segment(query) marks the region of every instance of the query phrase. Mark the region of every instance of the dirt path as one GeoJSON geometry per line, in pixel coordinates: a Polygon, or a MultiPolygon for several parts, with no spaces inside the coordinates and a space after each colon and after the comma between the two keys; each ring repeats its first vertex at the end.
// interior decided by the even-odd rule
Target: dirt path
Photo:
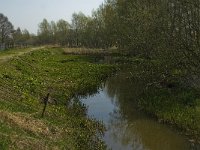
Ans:
{"type": "Polygon", "coordinates": [[[37,47],[33,48],[29,48],[16,50],[0,51],[0,63],[6,62],[7,61],[15,57],[23,55],[27,53],[31,53],[30,52],[44,48],[45,47],[37,47]]]}

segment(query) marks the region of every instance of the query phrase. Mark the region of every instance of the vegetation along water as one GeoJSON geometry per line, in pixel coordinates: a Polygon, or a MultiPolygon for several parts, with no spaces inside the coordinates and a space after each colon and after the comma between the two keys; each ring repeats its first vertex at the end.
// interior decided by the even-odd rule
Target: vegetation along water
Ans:
{"type": "Polygon", "coordinates": [[[115,150],[149,150],[147,149],[156,150],[183,150],[198,149],[200,148],[198,144],[190,143],[190,138],[187,137],[178,130],[176,129],[160,123],[158,121],[142,111],[138,110],[137,102],[139,98],[143,87],[141,81],[137,80],[133,80],[128,77],[132,76],[130,73],[131,70],[126,68],[127,69],[123,69],[114,76],[110,77],[102,86],[97,93],[90,96],[81,98],[81,102],[88,106],[88,116],[91,118],[95,118],[103,121],[107,129],[103,138],[103,139],[108,147],[115,150]]]}
{"type": "MultiPolygon", "coordinates": [[[[200,138],[200,0],[106,0],[88,16],[81,12],[72,14],[70,23],[62,18],[55,22],[45,18],[39,23],[37,34],[32,34],[26,29],[15,28],[6,15],[0,12],[0,149],[81,149],[104,149],[108,148],[119,149],[186,149],[199,150],[200,138]],[[103,109],[93,109],[103,104],[103,109]],[[99,96],[102,96],[102,100],[97,101],[99,96]],[[169,145],[164,147],[161,145],[169,145]]],[[[36,5],[30,5],[31,9],[36,5]]]]}
{"type": "MultiPolygon", "coordinates": [[[[71,98],[77,95],[94,91],[97,87],[106,77],[112,73],[115,69],[112,65],[100,64],[93,64],[93,58],[86,56],[80,56],[66,55],[62,49],[52,49],[42,48],[42,49],[19,56],[0,64],[0,84],[1,92],[0,97],[1,101],[0,110],[1,117],[0,128],[0,137],[1,135],[0,145],[1,149],[73,149],[103,149],[104,145],[100,138],[104,130],[104,126],[100,122],[89,119],[85,116],[85,108],[77,101],[70,102],[71,98]],[[44,117],[40,116],[42,115],[43,105],[42,100],[49,92],[52,103],[50,101],[45,111],[44,117]],[[57,103],[53,103],[53,99],[57,103]]],[[[4,58],[5,53],[3,55],[4,58]]]]}
{"type": "MultiPolygon", "coordinates": [[[[111,144],[111,148],[116,149],[117,144],[113,146],[114,141],[106,140],[106,135],[110,137],[110,132],[116,134],[122,129],[129,129],[135,138],[129,140],[139,140],[138,142],[125,144],[125,148],[131,149],[136,146],[147,148],[140,137],[147,138],[151,135],[144,135],[134,124],[134,122],[129,120],[127,114],[137,115],[135,117],[144,121],[143,123],[156,128],[143,129],[152,134],[164,133],[162,139],[166,139],[170,145],[167,149],[184,146],[187,149],[199,149],[198,143],[200,130],[199,126],[198,95],[198,90],[194,88],[180,87],[181,83],[177,78],[178,74],[174,73],[173,77],[169,83],[150,84],[145,81],[150,79],[148,74],[142,70],[150,65],[158,66],[159,62],[134,57],[120,52],[116,50],[112,50],[108,53],[103,50],[95,50],[52,48],[43,47],[41,48],[34,48],[34,51],[29,49],[25,50],[16,50],[1,52],[0,57],[5,60],[1,62],[1,71],[0,75],[1,85],[1,106],[1,148],[18,149],[34,148],[45,149],[104,149],[111,144]],[[105,113],[103,109],[100,111],[92,118],[87,118],[87,107],[79,99],[80,96],[88,96],[98,91],[98,88],[112,73],[123,74],[123,77],[115,75],[117,79],[111,78],[106,87],[111,98],[111,103],[103,103],[104,107],[111,105],[107,111],[114,112],[123,117],[118,123],[126,126],[125,122],[130,121],[127,125],[131,125],[134,129],[126,128],[122,126],[108,126],[109,123],[100,117],[105,113]],[[158,120],[158,122],[172,124],[176,128],[181,129],[179,132],[159,125],[153,121],[152,116],[158,120]],[[49,92],[50,97],[43,117],[42,113],[44,106],[44,99],[49,92]],[[109,131],[105,132],[106,128],[117,131],[109,131]],[[168,136],[172,138],[176,139],[169,141],[168,136]],[[141,111],[145,112],[148,116],[144,115],[141,111]],[[4,57],[9,54],[11,57],[4,57]],[[174,140],[178,143],[174,145],[174,140]],[[126,109],[122,107],[131,107],[126,109]]],[[[154,142],[146,141],[151,144],[150,149],[155,149],[159,141],[154,142]]],[[[95,101],[95,107],[101,106],[100,101],[95,101]]],[[[106,101],[107,97],[101,97],[106,101]]]]}

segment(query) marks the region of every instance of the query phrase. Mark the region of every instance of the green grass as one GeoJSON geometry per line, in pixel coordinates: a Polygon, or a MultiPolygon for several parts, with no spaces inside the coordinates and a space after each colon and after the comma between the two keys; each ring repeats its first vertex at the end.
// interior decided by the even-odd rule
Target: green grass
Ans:
{"type": "Polygon", "coordinates": [[[133,61],[132,67],[134,68],[133,74],[133,78],[139,80],[143,83],[143,91],[138,100],[138,107],[149,114],[150,114],[157,118],[161,122],[172,124],[184,131],[187,135],[189,134],[191,139],[193,138],[200,142],[200,98],[199,89],[188,85],[186,85],[184,76],[186,75],[186,71],[179,69],[169,68],[165,68],[162,62],[159,61],[139,60],[137,61],[133,61]],[[168,76],[164,76],[166,71],[168,71],[168,76]],[[172,87],[168,87],[169,84],[173,85],[172,87]]]}
{"type": "Polygon", "coordinates": [[[177,126],[187,130],[192,130],[195,134],[200,133],[200,115],[196,109],[197,105],[195,104],[198,98],[198,93],[193,90],[185,89],[177,89],[173,91],[166,89],[160,89],[154,90],[156,89],[153,89],[149,90],[144,94],[142,99],[140,99],[139,104],[141,108],[150,113],[154,114],[160,119],[165,122],[171,123],[177,125],[177,126]]]}
{"type": "MultiPolygon", "coordinates": [[[[72,56],[71,50],[65,50],[58,48],[41,48],[34,51],[29,49],[19,50],[15,50],[0,52],[0,58],[6,58],[6,61],[0,61],[0,149],[68,149],[72,150],[87,149],[105,149],[106,147],[101,140],[101,136],[105,129],[102,123],[86,118],[86,109],[76,98],[77,96],[95,92],[100,84],[114,71],[116,70],[116,66],[105,64],[99,64],[95,62],[93,55],[97,56],[102,51],[94,52],[92,51],[91,55],[76,55],[82,53],[76,50],[72,56]],[[48,104],[44,118],[41,117],[43,106],[40,100],[50,92],[51,99],[56,99],[57,105],[48,104]]],[[[149,88],[144,87],[144,93],[138,99],[138,106],[143,110],[155,116],[163,122],[174,124],[180,128],[185,130],[193,136],[200,137],[200,107],[199,90],[192,88],[182,88],[179,82],[183,73],[178,70],[173,70],[174,77],[168,78],[167,82],[172,82],[178,86],[172,89],[164,87],[158,87],[153,85],[149,88]]],[[[161,67],[163,71],[167,70],[160,65],[160,62],[154,61],[154,69],[144,70],[149,67],[150,62],[139,58],[123,57],[117,55],[114,59],[116,63],[132,63],[134,70],[132,73],[134,78],[138,80],[143,80],[149,82],[154,82],[163,78],[156,72],[157,68],[161,67]]]]}
{"type": "Polygon", "coordinates": [[[20,56],[26,53],[28,53],[32,51],[38,50],[39,49],[43,47],[32,47],[30,48],[17,49],[13,49],[0,51],[0,63],[5,62],[13,58],[14,57],[20,56]]]}
{"type": "MultiPolygon", "coordinates": [[[[100,137],[105,129],[101,123],[87,118],[86,115],[86,109],[80,102],[75,100],[71,103],[71,98],[87,93],[94,92],[104,79],[110,75],[115,69],[115,67],[111,65],[92,63],[92,56],[76,56],[64,54],[62,49],[56,48],[51,48],[47,49],[43,48],[40,50],[30,52],[8,61],[0,64],[0,139],[0,149],[71,149],[104,149],[105,146],[101,140],[100,137]],[[57,101],[57,105],[48,104],[44,118],[41,117],[43,106],[40,100],[50,92],[51,99],[55,99],[57,101]]],[[[0,53],[0,56],[7,55],[3,53],[15,53],[14,49],[13,52],[6,52],[0,53]]]]}

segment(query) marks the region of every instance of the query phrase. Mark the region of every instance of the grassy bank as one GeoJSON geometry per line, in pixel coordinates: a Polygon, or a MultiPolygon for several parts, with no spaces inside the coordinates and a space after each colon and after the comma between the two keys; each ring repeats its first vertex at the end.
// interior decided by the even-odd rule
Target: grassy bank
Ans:
{"type": "Polygon", "coordinates": [[[114,66],[102,64],[97,64],[92,62],[92,57],[88,56],[77,56],[64,54],[62,49],[57,48],[53,49],[47,49],[43,48],[40,50],[30,52],[7,61],[0,63],[0,117],[0,149],[71,149],[104,149],[105,145],[98,139],[104,129],[103,125],[95,121],[86,118],[85,111],[85,107],[80,104],[78,100],[71,101],[71,98],[78,95],[94,91],[103,80],[114,71],[114,66]],[[40,101],[49,93],[50,93],[50,99],[57,103],[47,105],[47,106],[43,119],[41,115],[44,106],[40,101]]]}
{"type": "Polygon", "coordinates": [[[140,97],[139,103],[139,107],[143,110],[157,117],[160,122],[168,123],[176,126],[179,128],[184,130],[186,134],[190,135],[191,139],[199,141],[200,139],[200,112],[199,110],[200,106],[198,102],[199,100],[199,92],[194,89],[176,88],[178,89],[163,89],[153,88],[144,92],[144,93],[141,99],[140,97]]]}
{"type": "Polygon", "coordinates": [[[195,87],[189,85],[185,79],[186,73],[179,69],[166,69],[161,63],[154,61],[139,59],[134,58],[132,61],[132,77],[134,80],[138,80],[142,82],[143,86],[141,90],[140,96],[138,98],[138,107],[142,110],[155,117],[159,120],[159,122],[171,124],[177,127],[183,131],[183,133],[189,135],[190,141],[194,142],[200,140],[200,98],[199,89],[195,87]],[[162,75],[168,70],[168,76],[162,75]]]}
{"type": "Polygon", "coordinates": [[[130,73],[135,80],[143,82],[144,86],[140,89],[141,93],[137,99],[139,108],[156,117],[161,122],[166,122],[175,125],[196,138],[194,139],[199,139],[200,135],[200,113],[199,90],[194,88],[181,86],[181,76],[172,71],[173,76],[168,77],[168,82],[175,84],[175,87],[169,87],[158,82],[162,79],[155,70],[163,66],[150,66],[151,62],[142,59],[123,56],[119,52],[106,52],[101,50],[95,51],[91,50],[82,52],[80,49],[76,49],[44,48],[31,50],[29,49],[16,52],[15,50],[0,53],[0,68],[0,149],[79,149],[105,149],[105,144],[99,139],[105,129],[103,125],[95,120],[86,119],[86,109],[76,98],[76,96],[95,92],[103,80],[115,70],[115,66],[102,63],[101,60],[104,56],[112,55],[116,56],[108,61],[112,63],[127,63],[132,66],[130,73]],[[43,119],[41,116],[44,105],[43,106],[42,100],[47,94],[50,93],[50,98],[53,104],[48,104],[43,119]],[[148,83],[154,83],[147,86],[148,83]]]}

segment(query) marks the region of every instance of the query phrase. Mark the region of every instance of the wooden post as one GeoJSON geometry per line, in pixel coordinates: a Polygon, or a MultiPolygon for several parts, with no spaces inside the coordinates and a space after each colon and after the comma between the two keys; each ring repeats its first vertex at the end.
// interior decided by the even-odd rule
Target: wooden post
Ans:
{"type": "Polygon", "coordinates": [[[49,100],[49,96],[50,94],[49,92],[45,98],[43,98],[44,107],[42,113],[42,117],[44,117],[44,114],[49,100]]]}

